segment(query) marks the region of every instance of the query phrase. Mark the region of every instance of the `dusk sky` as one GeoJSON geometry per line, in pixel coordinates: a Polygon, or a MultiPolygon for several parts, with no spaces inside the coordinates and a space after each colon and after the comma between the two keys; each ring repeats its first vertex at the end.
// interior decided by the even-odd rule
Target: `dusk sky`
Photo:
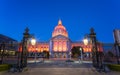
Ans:
{"type": "Polygon", "coordinates": [[[54,27],[58,24],[58,20],[61,19],[63,24],[66,28],[68,32],[69,38],[73,41],[78,41],[82,40],[85,34],[89,34],[90,33],[89,29],[93,26],[97,35],[97,40],[101,41],[102,42],[112,42],[114,41],[113,36],[113,29],[120,29],[120,0],[0,0],[0,33],[15,39],[19,41],[21,41],[23,36],[24,29],[27,27],[29,27],[30,31],[30,33],[35,35],[38,41],[50,41],[48,40],[52,37],[52,33],[54,29],[54,27]]]}

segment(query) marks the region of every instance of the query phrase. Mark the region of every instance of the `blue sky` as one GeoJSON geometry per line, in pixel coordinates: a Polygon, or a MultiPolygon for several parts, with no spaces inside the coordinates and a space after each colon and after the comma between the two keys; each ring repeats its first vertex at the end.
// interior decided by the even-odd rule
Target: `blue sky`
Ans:
{"type": "Polygon", "coordinates": [[[29,27],[30,31],[30,33],[35,35],[38,41],[47,41],[52,37],[52,33],[54,29],[55,25],[56,26],[59,19],[59,18],[62,20],[63,24],[66,28],[68,32],[70,40],[77,41],[82,40],[85,34],[89,34],[89,29],[93,26],[97,35],[97,40],[101,41],[102,42],[112,42],[114,41],[113,36],[113,29],[120,29],[120,1],[118,0],[0,0],[0,34],[3,34],[11,37],[19,41],[22,39],[24,30],[27,27],[29,27]]]}

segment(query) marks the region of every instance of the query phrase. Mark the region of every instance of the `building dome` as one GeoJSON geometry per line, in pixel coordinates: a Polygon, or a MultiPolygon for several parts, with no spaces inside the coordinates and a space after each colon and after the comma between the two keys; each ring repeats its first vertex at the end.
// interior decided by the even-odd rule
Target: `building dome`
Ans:
{"type": "Polygon", "coordinates": [[[65,27],[62,25],[62,21],[60,20],[59,19],[58,24],[55,28],[52,34],[52,37],[54,37],[58,35],[62,35],[66,37],[68,37],[68,34],[65,27]]]}

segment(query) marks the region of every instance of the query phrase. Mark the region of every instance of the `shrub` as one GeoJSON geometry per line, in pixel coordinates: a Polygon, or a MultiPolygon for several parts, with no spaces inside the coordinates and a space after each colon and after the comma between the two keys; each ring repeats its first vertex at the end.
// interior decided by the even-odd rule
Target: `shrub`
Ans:
{"type": "Polygon", "coordinates": [[[116,71],[120,71],[120,65],[113,64],[109,64],[107,65],[111,70],[116,71]]]}
{"type": "Polygon", "coordinates": [[[7,64],[1,64],[0,67],[0,71],[5,71],[9,69],[10,69],[11,65],[7,64]]]}
{"type": "Polygon", "coordinates": [[[68,59],[70,60],[66,60],[66,62],[73,62],[75,61],[68,59]]]}

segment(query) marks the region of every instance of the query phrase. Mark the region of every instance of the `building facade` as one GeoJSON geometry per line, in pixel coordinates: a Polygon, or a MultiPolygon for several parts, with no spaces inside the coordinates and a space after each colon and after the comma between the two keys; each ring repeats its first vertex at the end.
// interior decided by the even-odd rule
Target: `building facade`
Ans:
{"type": "MultiPolygon", "coordinates": [[[[66,29],[62,23],[62,22],[63,21],[59,20],[57,25],[54,29],[52,33],[52,38],[47,42],[38,42],[34,47],[30,45],[28,49],[29,51],[29,56],[31,56],[31,53],[35,52],[35,50],[39,53],[43,52],[44,51],[48,51],[50,55],[50,57],[57,58],[69,58],[71,53],[71,49],[76,46],[82,47],[82,48],[85,54],[86,53],[91,54],[92,46],[91,44],[85,45],[84,44],[82,41],[75,42],[71,41],[68,35],[68,33],[66,29]]],[[[102,48],[102,45],[100,44],[98,44],[98,50],[100,51],[104,50],[102,48]]]]}
{"type": "Polygon", "coordinates": [[[2,34],[0,34],[0,57],[2,54],[4,50],[4,54],[7,56],[8,54],[8,56],[11,55],[15,55],[15,54],[18,49],[18,41],[13,39],[14,38],[11,38],[2,34]],[[4,44],[4,48],[3,46],[4,44]]]}

